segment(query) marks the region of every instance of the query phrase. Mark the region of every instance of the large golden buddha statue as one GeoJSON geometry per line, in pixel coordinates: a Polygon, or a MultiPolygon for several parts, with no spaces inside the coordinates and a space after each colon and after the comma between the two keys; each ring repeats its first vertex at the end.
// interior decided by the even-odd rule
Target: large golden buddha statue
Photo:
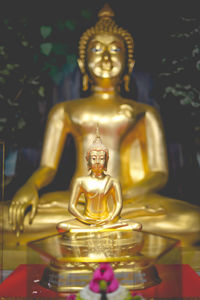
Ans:
{"type": "Polygon", "coordinates": [[[187,243],[193,243],[199,238],[200,228],[200,208],[179,200],[167,198],[155,193],[167,183],[168,169],[164,133],[159,113],[152,107],[120,96],[120,91],[122,84],[128,92],[130,75],[134,66],[134,45],[132,37],[126,30],[117,26],[113,18],[114,14],[107,4],[99,13],[99,19],[95,26],[87,30],[82,36],[80,40],[78,63],[83,76],[83,90],[91,89],[90,97],[60,103],[54,106],[49,114],[45,135],[40,166],[14,196],[9,210],[10,228],[17,233],[21,242],[25,242],[46,234],[56,232],[56,224],[66,219],[69,196],[69,191],[63,191],[45,194],[39,197],[39,190],[50,183],[55,176],[67,135],[72,134],[74,138],[77,152],[76,169],[72,183],[78,178],[87,174],[87,168],[82,158],[86,154],[88,145],[95,135],[94,130],[98,122],[101,129],[101,136],[110,151],[110,158],[108,168],[108,174],[120,181],[122,187],[123,207],[121,214],[123,218],[133,219],[142,224],[145,231],[163,234],[178,238],[187,243]],[[30,211],[26,213],[29,207],[30,211]]]}

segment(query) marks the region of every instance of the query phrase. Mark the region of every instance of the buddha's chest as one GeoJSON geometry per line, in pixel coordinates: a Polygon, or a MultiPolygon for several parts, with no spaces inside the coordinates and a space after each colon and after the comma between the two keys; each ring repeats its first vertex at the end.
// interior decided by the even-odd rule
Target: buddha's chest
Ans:
{"type": "Polygon", "coordinates": [[[97,104],[98,105],[91,105],[81,106],[74,110],[71,116],[72,123],[76,129],[78,134],[82,136],[93,134],[95,134],[97,124],[99,125],[100,131],[102,138],[107,138],[110,136],[111,140],[113,136],[120,138],[137,122],[138,117],[138,113],[136,109],[132,106],[128,104],[105,105],[101,105],[97,104]]]}
{"type": "Polygon", "coordinates": [[[90,177],[87,178],[89,179],[84,182],[82,187],[84,191],[85,196],[88,198],[92,198],[98,196],[105,196],[108,192],[109,191],[111,186],[110,187],[110,182],[109,178],[111,178],[107,176],[103,179],[99,179],[90,177]]]}

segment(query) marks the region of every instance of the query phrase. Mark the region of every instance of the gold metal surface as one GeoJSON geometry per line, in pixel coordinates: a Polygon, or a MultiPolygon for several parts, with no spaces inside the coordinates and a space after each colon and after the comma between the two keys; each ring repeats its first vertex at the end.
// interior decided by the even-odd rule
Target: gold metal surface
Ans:
{"type": "MultiPolygon", "coordinates": [[[[91,89],[91,95],[86,98],[60,103],[54,106],[49,114],[45,135],[40,166],[13,198],[9,213],[11,225],[7,225],[7,232],[10,232],[11,226],[18,236],[20,232],[25,231],[19,239],[20,244],[35,237],[55,230],[55,225],[66,218],[69,196],[69,192],[59,192],[46,194],[39,198],[38,193],[40,189],[50,183],[56,174],[67,135],[72,134],[74,138],[77,152],[76,169],[72,182],[79,177],[85,176],[87,171],[82,159],[86,153],[90,141],[94,139],[94,127],[99,123],[102,139],[110,150],[110,158],[108,166],[108,172],[113,178],[117,178],[121,184],[123,197],[123,209],[120,215],[124,218],[133,219],[143,224],[144,230],[174,236],[189,244],[195,243],[199,239],[200,225],[200,208],[182,201],[159,196],[155,192],[165,185],[168,177],[168,171],[167,158],[163,128],[159,113],[153,107],[124,98],[120,94],[121,85],[124,83],[127,91],[129,79],[134,64],[133,53],[133,41],[130,35],[123,29],[117,26],[112,18],[113,13],[109,9],[105,9],[99,13],[99,20],[96,25],[85,32],[80,41],[80,56],[78,61],[83,77],[83,89],[91,89]],[[31,213],[24,220],[25,210],[31,205],[31,213]]],[[[8,242],[13,243],[13,236],[9,233],[8,242]]]]}
{"type": "MultiPolygon", "coordinates": [[[[45,268],[43,275],[41,279],[40,284],[45,287],[61,293],[70,292],[75,292],[79,291],[86,286],[91,279],[94,270],[90,266],[90,262],[82,266],[81,262],[79,266],[77,263],[76,267],[72,267],[72,264],[70,265],[65,269],[56,268],[54,265],[49,265],[51,266],[45,268]]],[[[135,263],[134,265],[129,262],[129,265],[123,262],[115,268],[115,275],[119,282],[122,286],[128,289],[143,289],[159,284],[161,281],[157,270],[154,265],[150,265],[142,266],[135,263]]],[[[95,265],[98,267],[98,264],[95,265]]]]}
{"type": "Polygon", "coordinates": [[[89,175],[76,178],[73,184],[72,191],[70,197],[68,210],[74,217],[73,219],[69,218],[63,222],[56,225],[59,232],[71,231],[72,232],[96,232],[108,230],[114,230],[118,228],[122,230],[136,230],[140,231],[142,229],[142,225],[131,220],[123,219],[119,217],[122,209],[123,204],[121,188],[119,181],[106,173],[109,156],[109,151],[103,144],[99,134],[99,126],[97,125],[96,137],[89,149],[88,149],[86,157],[88,164],[88,169],[89,175]],[[83,213],[79,211],[78,204],[80,201],[82,195],[84,198],[84,209],[83,213]]]}
{"type": "MultiPolygon", "coordinates": [[[[65,292],[71,290],[79,290],[86,285],[90,281],[92,273],[97,267],[99,262],[109,262],[115,271],[116,276],[122,285],[131,288],[145,288],[159,283],[160,279],[155,266],[159,259],[176,248],[179,248],[179,241],[157,235],[144,232],[131,231],[127,232],[116,229],[115,231],[93,232],[85,232],[74,233],[70,232],[55,235],[28,243],[29,249],[32,249],[38,253],[46,263],[49,262],[49,264],[45,269],[41,280],[41,284],[56,291],[65,292]],[[154,239],[154,245],[148,242],[154,239]]],[[[168,263],[177,263],[177,261],[171,261],[168,258],[168,263]]]]}

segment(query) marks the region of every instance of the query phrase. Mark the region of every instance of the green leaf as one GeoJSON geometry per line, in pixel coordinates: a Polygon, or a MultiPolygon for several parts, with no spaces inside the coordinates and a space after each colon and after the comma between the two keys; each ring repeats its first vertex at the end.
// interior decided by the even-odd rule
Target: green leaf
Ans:
{"type": "Polygon", "coordinates": [[[6,68],[11,71],[15,69],[16,65],[17,64],[8,64],[7,63],[6,68]]]}
{"type": "Polygon", "coordinates": [[[68,56],[67,54],[67,59],[66,60],[68,64],[76,65],[77,61],[77,56],[74,54],[69,54],[68,56]]]}
{"type": "Polygon", "coordinates": [[[10,75],[10,71],[7,69],[2,69],[4,70],[0,70],[0,74],[5,75],[10,75]]]}
{"type": "Polygon", "coordinates": [[[43,86],[40,86],[39,90],[38,88],[38,94],[42,97],[46,96],[45,95],[45,90],[43,86]]]}
{"type": "Polygon", "coordinates": [[[76,26],[76,22],[73,20],[68,20],[65,22],[65,26],[70,30],[73,31],[74,30],[76,26]]]}
{"type": "Polygon", "coordinates": [[[21,44],[25,47],[29,46],[28,45],[28,42],[26,41],[22,41],[21,44]]]}
{"type": "Polygon", "coordinates": [[[195,101],[191,101],[192,106],[195,107],[200,107],[200,103],[194,102],[195,101]]]}
{"type": "Polygon", "coordinates": [[[7,18],[3,20],[4,24],[7,25],[9,21],[7,18]]]}
{"type": "Polygon", "coordinates": [[[4,46],[0,46],[0,55],[5,55],[4,46]]]}
{"type": "Polygon", "coordinates": [[[200,70],[200,59],[198,62],[197,60],[196,67],[199,72],[200,70]]]}
{"type": "Polygon", "coordinates": [[[49,36],[50,36],[52,31],[52,27],[50,26],[41,26],[40,28],[40,32],[43,38],[45,39],[49,36]]]}
{"type": "Polygon", "coordinates": [[[51,77],[55,83],[56,84],[58,85],[63,78],[63,72],[60,72],[58,67],[53,65],[52,65],[50,69],[49,73],[51,77]]]}
{"type": "Polygon", "coordinates": [[[65,44],[59,43],[55,43],[53,46],[53,52],[58,55],[66,54],[67,50],[67,45],[65,44]]]}
{"type": "Polygon", "coordinates": [[[60,83],[63,78],[63,73],[61,72],[57,72],[59,73],[50,74],[52,78],[56,85],[60,84],[60,83]]]}
{"type": "Polygon", "coordinates": [[[47,56],[49,55],[53,47],[52,43],[43,43],[40,45],[41,51],[42,53],[47,56]]]}
{"type": "Polygon", "coordinates": [[[33,59],[35,63],[38,59],[38,54],[36,53],[33,55],[33,59]]]}
{"type": "Polygon", "coordinates": [[[192,51],[192,55],[193,57],[197,56],[200,52],[200,47],[199,49],[198,45],[195,45],[193,50],[192,51]]]}
{"type": "Polygon", "coordinates": [[[23,129],[25,127],[26,123],[24,119],[22,118],[20,118],[18,122],[18,129],[23,129]]]}
{"type": "Polygon", "coordinates": [[[63,21],[59,20],[57,24],[58,29],[62,31],[63,30],[65,29],[65,25],[63,21]]]}
{"type": "Polygon", "coordinates": [[[91,18],[92,14],[90,10],[82,10],[81,13],[82,17],[88,20],[91,18]]]}
{"type": "Polygon", "coordinates": [[[6,123],[7,122],[7,118],[3,117],[2,119],[0,116],[0,122],[2,123],[6,123]]]}
{"type": "Polygon", "coordinates": [[[5,84],[6,82],[6,80],[2,77],[0,77],[0,83],[5,84]]]}

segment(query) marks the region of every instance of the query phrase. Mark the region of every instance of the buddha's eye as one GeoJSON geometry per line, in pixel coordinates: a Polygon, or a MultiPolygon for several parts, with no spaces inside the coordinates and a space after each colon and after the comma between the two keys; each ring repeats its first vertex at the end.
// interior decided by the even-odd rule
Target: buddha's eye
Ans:
{"type": "Polygon", "coordinates": [[[116,53],[121,51],[122,50],[118,47],[112,47],[110,51],[116,53]]]}
{"type": "Polygon", "coordinates": [[[91,48],[91,51],[95,53],[98,53],[102,51],[102,49],[100,48],[93,47],[95,48],[91,48]]]}

